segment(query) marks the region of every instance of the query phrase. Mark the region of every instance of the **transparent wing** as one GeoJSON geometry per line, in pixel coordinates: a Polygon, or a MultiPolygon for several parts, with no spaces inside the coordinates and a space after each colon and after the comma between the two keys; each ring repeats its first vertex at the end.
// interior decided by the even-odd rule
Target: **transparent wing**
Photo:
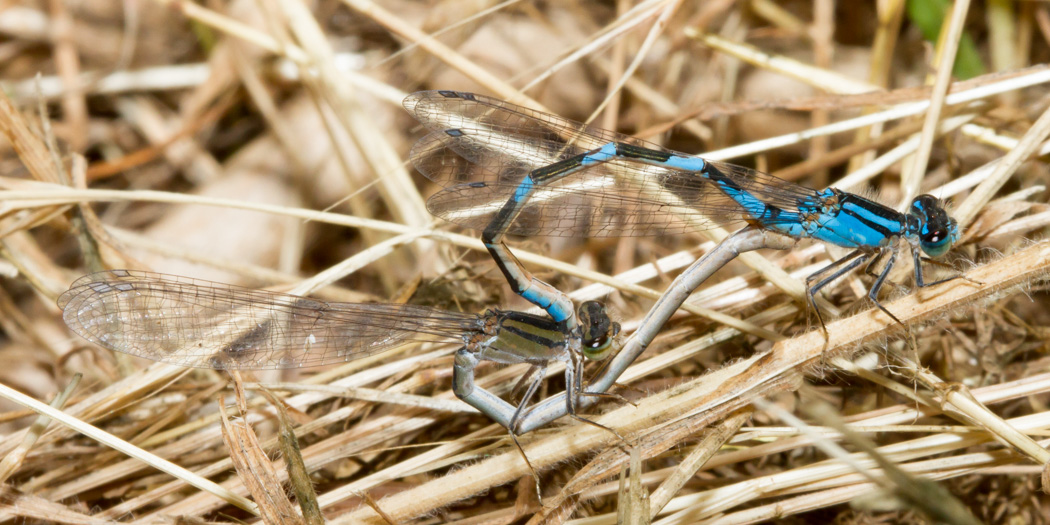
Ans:
{"type": "Polygon", "coordinates": [[[127,270],[112,270],[81,276],[58,300],[65,322],[76,333],[90,341],[115,351],[182,366],[222,369],[253,369],[294,368],[348,361],[369,356],[408,340],[463,340],[463,335],[481,332],[484,321],[478,316],[404,304],[363,304],[324,302],[292,295],[251,289],[177,276],[127,270]]]}
{"type": "Polygon", "coordinates": [[[416,144],[411,154],[412,161],[433,167],[421,170],[427,177],[445,187],[464,182],[490,181],[493,176],[518,182],[530,171],[596,149],[610,142],[621,142],[666,151],[659,146],[625,135],[594,127],[485,96],[455,91],[421,91],[409,95],[404,102],[405,108],[431,132],[416,144]],[[462,164],[462,159],[487,169],[489,175],[469,178],[450,169],[439,169],[443,165],[462,164]],[[449,131],[465,131],[461,136],[449,131]]]}
{"type": "MultiPolygon", "coordinates": [[[[689,156],[644,141],[483,96],[459,92],[431,91],[414,93],[407,98],[404,106],[432,132],[415,144],[411,156],[418,170],[444,188],[428,201],[428,207],[435,215],[474,229],[484,229],[530,171],[600,148],[610,142],[621,142],[679,156],[689,156]]],[[[519,217],[508,230],[519,235],[586,236],[639,236],[681,233],[750,220],[744,209],[724,193],[703,174],[643,163],[634,159],[614,158],[548,184],[528,201],[519,217]]],[[[716,171],[740,188],[790,216],[798,207],[820,203],[815,191],[754,170],[734,165],[708,161],[708,173],[716,171]]]]}

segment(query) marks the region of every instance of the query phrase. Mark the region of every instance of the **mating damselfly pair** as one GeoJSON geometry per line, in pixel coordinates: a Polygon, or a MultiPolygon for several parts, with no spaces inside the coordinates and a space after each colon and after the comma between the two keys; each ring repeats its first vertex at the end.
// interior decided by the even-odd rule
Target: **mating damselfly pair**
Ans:
{"type": "Polygon", "coordinates": [[[551,318],[493,310],[477,316],[409,305],[329,303],[293,296],[151,273],[119,270],[83,276],[60,300],[66,323],[83,337],[110,349],[179,365],[218,368],[289,368],[352,360],[371,355],[404,341],[436,338],[463,342],[456,357],[454,386],[457,395],[514,432],[539,381],[531,385],[522,403],[509,409],[503,400],[473,384],[473,368],[481,360],[544,366],[553,360],[566,363],[565,413],[573,414],[584,391],[581,357],[602,358],[616,348],[619,326],[611,321],[600,302],[583,303],[578,311],[559,290],[531,276],[503,243],[504,234],[536,236],[653,236],[674,234],[715,225],[743,224],[795,238],[812,238],[854,250],[807,278],[808,298],[816,312],[815,295],[835,279],[866,263],[876,278],[868,296],[895,321],[900,322],[876,297],[898,255],[901,240],[911,248],[916,284],[927,287],[921,265],[925,258],[943,255],[958,239],[958,229],[936,198],[925,194],[915,199],[906,214],[840,190],[813,190],[750,169],[674,152],[646,142],[479,95],[452,91],[430,91],[409,95],[404,105],[430,131],[411,152],[416,168],[443,187],[427,204],[437,216],[483,231],[483,241],[519,295],[545,309],[551,318]]]}

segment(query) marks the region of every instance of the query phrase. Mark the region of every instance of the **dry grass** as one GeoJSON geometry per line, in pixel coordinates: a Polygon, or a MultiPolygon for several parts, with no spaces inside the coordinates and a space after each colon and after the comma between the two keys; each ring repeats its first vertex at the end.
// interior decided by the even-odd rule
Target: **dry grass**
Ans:
{"type": "MultiPolygon", "coordinates": [[[[601,3],[339,2],[52,2],[0,8],[4,93],[0,102],[4,168],[0,177],[0,396],[6,399],[0,418],[0,515],[6,523],[202,522],[475,523],[641,523],[745,523],[786,518],[808,522],[1050,522],[1050,356],[1050,303],[1044,290],[1050,247],[1040,241],[1050,220],[1046,197],[1050,94],[1050,5],[1034,2],[955,3],[950,23],[923,42],[919,12],[906,13],[905,2],[679,2],[601,3]],[[748,253],[701,288],[621,381],[634,405],[600,404],[592,416],[630,438],[629,448],[601,429],[564,419],[521,440],[541,476],[545,501],[537,503],[529,471],[501,428],[456,400],[450,391],[453,346],[417,345],[327,369],[229,374],[146,362],[89,346],[65,329],[54,299],[79,275],[100,267],[145,269],[348,301],[405,301],[467,311],[528,306],[512,295],[475,236],[431,218],[424,197],[434,190],[405,160],[421,131],[399,105],[404,95],[421,88],[476,91],[767,171],[812,187],[876,188],[885,202],[907,202],[920,191],[952,199],[965,239],[949,259],[969,277],[884,301],[911,329],[907,335],[865,301],[868,278],[853,275],[827,295],[840,310],[826,350],[800,304],[803,277],[842,253],[807,242],[788,252],[748,253]]],[[[527,239],[512,246],[524,264],[578,300],[603,299],[630,330],[675,275],[725,233],[703,230],[691,237],[606,240],[527,239]]],[[[478,382],[507,397],[523,368],[483,366],[478,382]]],[[[890,278],[911,285],[907,261],[890,278]]],[[[547,393],[563,387],[553,369],[547,393]]]]}

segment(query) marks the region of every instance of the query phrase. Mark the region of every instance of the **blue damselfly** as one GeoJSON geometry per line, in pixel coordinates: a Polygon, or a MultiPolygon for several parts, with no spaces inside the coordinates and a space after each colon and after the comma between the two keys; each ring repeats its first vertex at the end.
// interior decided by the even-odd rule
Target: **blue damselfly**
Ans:
{"type": "Polygon", "coordinates": [[[918,196],[905,214],[858,195],[834,189],[813,190],[754,170],[680,153],[641,140],[475,94],[452,91],[424,91],[407,96],[404,107],[431,132],[413,148],[412,159],[419,170],[444,188],[428,200],[429,211],[447,220],[483,231],[482,240],[518,293],[543,308],[555,319],[571,323],[571,302],[561,293],[530,275],[512,255],[503,242],[505,234],[608,237],[669,235],[737,222],[796,238],[812,238],[854,250],[806,278],[807,296],[826,335],[826,326],[814,299],[821,289],[861,265],[876,279],[867,296],[894,321],[901,322],[878,301],[878,293],[898,256],[900,239],[906,241],[912,252],[916,284],[921,288],[945,281],[925,282],[921,263],[945,254],[958,239],[959,230],[938,199],[929,195],[918,196]],[[873,270],[885,260],[880,273],[873,270]]]}

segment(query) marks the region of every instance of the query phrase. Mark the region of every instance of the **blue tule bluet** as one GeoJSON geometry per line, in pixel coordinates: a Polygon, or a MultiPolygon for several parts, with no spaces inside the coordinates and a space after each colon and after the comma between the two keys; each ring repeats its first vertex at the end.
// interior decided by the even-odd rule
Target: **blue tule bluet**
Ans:
{"type": "Polygon", "coordinates": [[[815,300],[820,290],[861,265],[876,279],[868,293],[869,299],[899,325],[903,323],[880,303],[877,296],[898,256],[900,239],[911,247],[916,285],[922,288],[945,281],[925,282],[921,263],[945,254],[958,239],[958,228],[935,197],[921,194],[904,214],[861,196],[834,189],[814,190],[750,169],[676,152],[633,138],[469,92],[429,91],[410,94],[403,105],[432,132],[418,142],[411,155],[418,170],[444,187],[427,202],[429,210],[440,217],[482,231],[482,240],[516,291],[558,320],[572,325],[571,301],[555,289],[530,275],[503,244],[505,234],[598,237],[667,235],[739,222],[794,238],[812,238],[854,250],[806,278],[807,298],[826,335],[826,327],[815,300]]]}

